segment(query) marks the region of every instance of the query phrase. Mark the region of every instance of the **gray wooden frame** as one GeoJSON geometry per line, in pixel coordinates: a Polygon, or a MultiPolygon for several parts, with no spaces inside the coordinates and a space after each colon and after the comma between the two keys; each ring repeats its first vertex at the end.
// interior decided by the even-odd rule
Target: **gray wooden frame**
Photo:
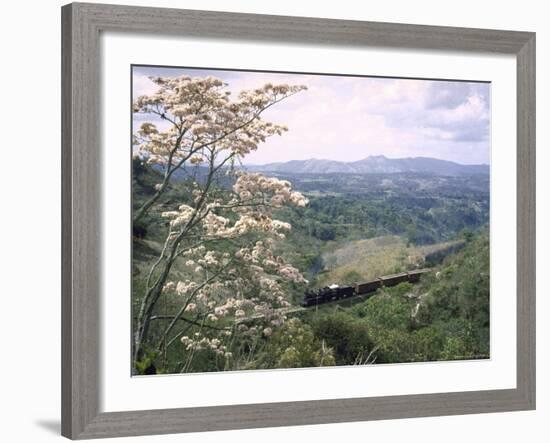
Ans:
{"type": "Polygon", "coordinates": [[[343,422],[535,409],[535,33],[275,16],[75,3],[62,7],[62,359],[62,435],[75,439],[343,422]],[[510,54],[517,58],[517,389],[381,397],[157,410],[103,412],[99,410],[99,375],[100,207],[100,171],[101,165],[99,131],[100,114],[99,99],[100,59],[99,36],[102,31],[153,33],[233,39],[245,37],[250,40],[307,43],[361,47],[372,46],[510,54]]]}

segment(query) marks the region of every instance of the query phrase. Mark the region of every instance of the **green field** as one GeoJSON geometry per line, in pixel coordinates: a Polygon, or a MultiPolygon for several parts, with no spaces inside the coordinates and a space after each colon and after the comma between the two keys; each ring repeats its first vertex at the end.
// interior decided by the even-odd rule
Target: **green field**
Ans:
{"type": "Polygon", "coordinates": [[[452,246],[461,244],[459,240],[444,242],[428,245],[416,245],[408,244],[402,236],[392,235],[345,242],[341,245],[321,254],[326,267],[317,277],[315,282],[319,285],[328,285],[332,283],[349,284],[370,280],[379,276],[420,268],[426,266],[426,256],[437,251],[444,251],[452,246]]]}

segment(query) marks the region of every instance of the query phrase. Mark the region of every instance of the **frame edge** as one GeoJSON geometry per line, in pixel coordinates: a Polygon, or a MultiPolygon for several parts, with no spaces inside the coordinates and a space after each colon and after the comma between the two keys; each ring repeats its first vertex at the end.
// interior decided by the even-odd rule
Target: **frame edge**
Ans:
{"type": "Polygon", "coordinates": [[[97,96],[99,73],[98,30],[84,4],[68,4],[61,7],[62,37],[62,138],[62,300],[61,304],[62,318],[62,392],[61,435],[71,439],[81,438],[87,428],[99,415],[99,289],[101,284],[99,219],[100,155],[97,149],[99,138],[98,132],[99,124],[95,117],[99,109],[99,100],[97,96]]]}
{"type": "Polygon", "coordinates": [[[536,37],[535,33],[529,33],[524,45],[517,54],[517,231],[517,292],[518,296],[517,313],[517,387],[525,401],[525,410],[536,410],[536,37]]]}
{"type": "MultiPolygon", "coordinates": [[[[62,371],[62,435],[73,439],[253,428],[418,417],[462,414],[536,409],[535,328],[535,34],[512,31],[470,30],[468,42],[449,44],[449,37],[463,29],[416,25],[392,24],[232,13],[177,10],[80,3],[62,6],[62,371]],[[99,302],[96,296],[99,292],[99,222],[92,217],[97,217],[100,159],[97,150],[97,124],[98,100],[92,92],[97,93],[99,84],[97,78],[98,38],[100,29],[149,31],[163,21],[171,11],[177,11],[185,26],[196,20],[199,24],[191,30],[198,34],[218,17],[230,17],[240,22],[231,27],[226,23],[216,35],[232,32],[240,25],[255,28],[254,34],[262,34],[262,30],[249,23],[256,17],[282,23],[286,20],[312,24],[290,39],[297,40],[308,32],[317,35],[314,24],[329,23],[337,28],[349,22],[354,30],[361,22],[368,29],[357,38],[364,44],[365,40],[381,42],[384,33],[397,27],[417,35],[404,46],[419,47],[429,38],[427,34],[448,29],[444,38],[431,45],[436,49],[453,49],[470,47],[472,51],[487,49],[491,44],[478,40],[486,31],[499,46],[493,52],[508,53],[517,55],[518,117],[518,240],[518,362],[517,389],[477,392],[449,393],[408,396],[278,403],[177,409],[100,413],[98,388],[99,326],[98,322],[99,302]],[[149,28],[135,17],[157,11],[149,28]],[[416,398],[424,406],[403,412],[407,402],[416,398]],[[227,420],[213,425],[211,414],[227,414],[227,420]],[[349,408],[352,418],[331,415],[344,407],[349,408]],[[301,419],[294,411],[306,412],[301,419]]],[[[346,44],[348,37],[337,32],[329,35],[324,43],[346,44]]],[[[182,24],[173,19],[166,32],[176,33],[183,30],[182,24]]],[[[391,40],[389,47],[403,43],[406,31],[391,40]]],[[[264,32],[269,40],[276,24],[264,32]]]]}
{"type": "Polygon", "coordinates": [[[61,7],[61,44],[62,48],[61,71],[61,103],[62,107],[61,130],[61,197],[62,225],[61,240],[62,258],[61,262],[62,276],[61,282],[62,286],[61,316],[62,320],[61,330],[62,338],[61,363],[61,434],[70,438],[73,434],[72,405],[72,359],[72,335],[70,326],[72,319],[72,300],[71,293],[72,271],[72,224],[71,220],[72,208],[72,189],[71,182],[72,160],[71,150],[72,144],[72,129],[71,125],[72,111],[72,19],[73,6],[69,4],[61,7]]]}

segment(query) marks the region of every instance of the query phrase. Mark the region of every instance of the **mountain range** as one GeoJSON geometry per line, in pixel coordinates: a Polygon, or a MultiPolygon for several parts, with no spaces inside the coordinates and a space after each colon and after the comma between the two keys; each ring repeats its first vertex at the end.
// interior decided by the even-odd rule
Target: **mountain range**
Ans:
{"type": "Polygon", "coordinates": [[[388,158],[382,155],[368,157],[359,161],[347,162],[319,159],[297,160],[259,165],[245,165],[246,169],[258,172],[268,172],[284,174],[302,174],[306,173],[315,174],[334,173],[349,174],[406,173],[424,173],[451,176],[475,174],[488,174],[490,169],[489,165],[485,164],[467,165],[445,160],[427,157],[395,158],[388,158]]]}

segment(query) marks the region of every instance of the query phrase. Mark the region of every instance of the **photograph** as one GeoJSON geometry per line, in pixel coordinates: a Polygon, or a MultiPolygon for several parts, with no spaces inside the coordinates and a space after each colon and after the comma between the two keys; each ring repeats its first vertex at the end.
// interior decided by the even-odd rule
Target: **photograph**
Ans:
{"type": "Polygon", "coordinates": [[[2,442],[16,443],[106,440],[133,443],[335,443],[345,440],[409,443],[546,442],[550,420],[550,351],[549,297],[539,296],[550,251],[550,200],[543,190],[549,188],[550,132],[545,130],[550,90],[550,25],[542,3],[531,0],[507,8],[501,3],[466,0],[444,7],[437,1],[333,2],[188,0],[60,1],[5,2],[3,26],[4,152],[18,150],[25,159],[23,168],[8,162],[3,169],[3,299],[4,374],[0,388],[6,411],[2,442]]]}
{"type": "Polygon", "coordinates": [[[282,72],[132,64],[131,69],[131,133],[128,160],[131,164],[132,304],[130,366],[132,375],[182,374],[226,371],[269,370],[490,359],[491,82],[475,80],[403,78],[342,74],[282,72]]]}

